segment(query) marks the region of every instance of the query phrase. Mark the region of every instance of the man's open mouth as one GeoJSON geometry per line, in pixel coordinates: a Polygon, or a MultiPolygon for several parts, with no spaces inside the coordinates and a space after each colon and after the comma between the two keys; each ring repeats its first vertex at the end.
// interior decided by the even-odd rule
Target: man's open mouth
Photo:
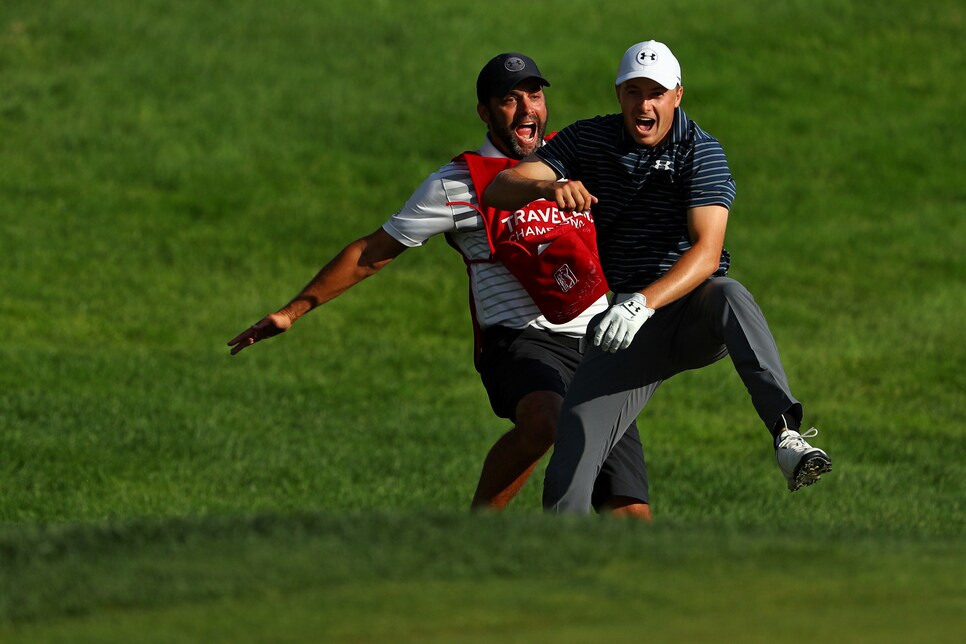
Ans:
{"type": "Polygon", "coordinates": [[[638,117],[636,120],[637,127],[643,131],[648,132],[655,126],[656,120],[652,118],[644,117],[638,117]]]}
{"type": "Polygon", "coordinates": [[[537,132],[537,127],[535,123],[522,123],[524,124],[517,125],[514,130],[515,135],[523,142],[530,143],[535,139],[537,132]]]}

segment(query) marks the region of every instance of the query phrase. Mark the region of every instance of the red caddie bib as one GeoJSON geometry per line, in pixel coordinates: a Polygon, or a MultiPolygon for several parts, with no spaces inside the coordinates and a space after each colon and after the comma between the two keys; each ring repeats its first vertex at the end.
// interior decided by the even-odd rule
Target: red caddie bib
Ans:
{"type": "MultiPolygon", "coordinates": [[[[512,213],[485,206],[477,207],[464,202],[450,203],[471,206],[481,214],[491,251],[491,261],[500,261],[526,290],[544,316],[553,324],[562,324],[578,316],[609,290],[601,268],[596,245],[596,234],[591,213],[576,214],[560,211],[554,202],[539,199],[512,213]]],[[[473,152],[467,152],[455,158],[467,163],[478,200],[498,173],[515,165],[515,159],[485,157],[473,152]]]]}

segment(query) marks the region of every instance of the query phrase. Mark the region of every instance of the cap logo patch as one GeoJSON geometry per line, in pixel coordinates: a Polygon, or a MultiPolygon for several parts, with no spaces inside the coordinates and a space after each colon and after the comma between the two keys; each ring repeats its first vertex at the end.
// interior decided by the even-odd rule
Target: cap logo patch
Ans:
{"type": "Polygon", "coordinates": [[[505,60],[504,67],[510,72],[519,72],[525,68],[525,62],[521,58],[517,57],[512,57],[505,60]]]}
{"type": "Polygon", "coordinates": [[[638,63],[644,66],[648,66],[656,64],[658,61],[658,55],[652,48],[645,48],[638,52],[637,57],[638,63]]]}

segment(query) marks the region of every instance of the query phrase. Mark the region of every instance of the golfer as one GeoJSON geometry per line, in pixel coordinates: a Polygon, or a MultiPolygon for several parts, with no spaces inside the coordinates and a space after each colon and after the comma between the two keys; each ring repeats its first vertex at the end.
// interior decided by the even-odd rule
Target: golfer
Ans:
{"type": "Polygon", "coordinates": [[[621,58],[616,81],[616,94],[622,113],[579,121],[569,126],[519,164],[497,176],[484,193],[484,204],[507,210],[539,198],[555,201],[562,210],[592,210],[603,271],[614,294],[610,308],[589,324],[591,343],[565,397],[554,451],[547,468],[543,504],[549,511],[587,513],[596,472],[662,382],[682,371],[704,367],[729,354],[765,427],[773,436],[777,460],[790,492],[815,482],[832,467],[829,455],[805,442],[818,431],[800,432],[804,408],[791,392],[774,340],[760,309],[745,286],[727,276],[731,257],[722,245],[736,188],[721,145],[687,116],[680,106],[683,94],[680,64],[667,46],[653,40],[632,45],[621,58]]]}
{"type": "MultiPolygon", "coordinates": [[[[326,264],[303,290],[284,307],[260,320],[228,342],[233,355],[255,343],[288,330],[303,315],[384,268],[408,248],[421,246],[434,235],[444,234],[467,262],[477,341],[476,364],[495,414],[515,423],[493,446],[486,457],[471,507],[498,510],[505,507],[529,477],[537,463],[553,444],[559,413],[568,384],[581,358],[588,320],[608,307],[604,297],[571,321],[552,325],[540,312],[531,297],[503,265],[493,260],[478,205],[477,193],[467,163],[461,156],[428,177],[405,203],[381,228],[351,243],[326,264]]],[[[477,112],[488,131],[477,155],[519,160],[542,146],[548,115],[543,87],[549,85],[533,60],[519,53],[502,53],[483,66],[477,80],[477,112]]],[[[650,519],[645,460],[636,426],[631,424],[601,465],[600,476],[588,482],[592,499],[587,501],[600,511],[650,519]]]]}

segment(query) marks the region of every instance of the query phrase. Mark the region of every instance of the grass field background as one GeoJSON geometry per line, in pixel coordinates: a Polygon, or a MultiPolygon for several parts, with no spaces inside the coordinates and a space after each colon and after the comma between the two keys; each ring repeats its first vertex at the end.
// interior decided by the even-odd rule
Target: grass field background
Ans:
{"type": "Polygon", "coordinates": [[[966,390],[962,320],[966,307],[964,140],[961,129],[964,10],[958,2],[676,2],[643,8],[623,3],[273,2],[8,2],[0,9],[0,638],[26,641],[237,640],[582,641],[614,639],[786,641],[804,629],[844,641],[960,641],[964,633],[966,390]],[[729,362],[667,382],[640,419],[651,478],[655,526],[544,517],[539,510],[542,467],[503,517],[470,517],[466,512],[483,456],[507,425],[493,417],[472,365],[465,276],[460,258],[439,239],[406,254],[384,272],[301,321],[292,332],[230,358],[225,341],[286,301],[344,244],[380,226],[429,172],[483,139],[472,86],[480,66],[499,51],[520,50],[534,57],[550,80],[551,126],[614,110],[613,70],[627,45],[651,37],[668,42],[682,62],[687,113],[722,141],[739,187],[727,238],[735,275],[755,293],[777,338],[790,380],[836,469],[816,487],[788,495],[766,436],[729,362]]]}

